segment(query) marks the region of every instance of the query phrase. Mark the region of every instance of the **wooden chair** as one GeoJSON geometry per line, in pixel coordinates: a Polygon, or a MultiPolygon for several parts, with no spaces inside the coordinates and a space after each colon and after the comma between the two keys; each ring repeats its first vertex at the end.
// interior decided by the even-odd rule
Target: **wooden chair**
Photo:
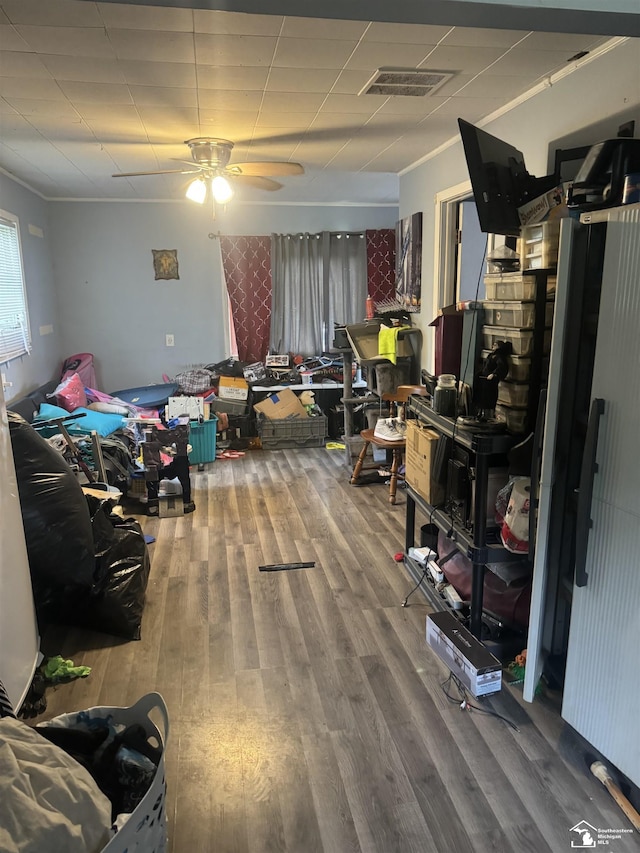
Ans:
{"type": "MultiPolygon", "coordinates": [[[[360,437],[363,441],[363,447],[355,464],[350,481],[351,484],[356,485],[363,470],[366,456],[370,445],[373,445],[391,453],[392,458],[390,470],[389,502],[395,505],[398,478],[404,450],[406,445],[406,441],[388,441],[375,436],[373,428],[360,431],[360,437]]],[[[390,403],[391,416],[397,416],[404,421],[406,404],[413,393],[424,397],[427,393],[426,387],[419,385],[402,385],[397,387],[395,392],[383,395],[382,399],[390,403]]]]}

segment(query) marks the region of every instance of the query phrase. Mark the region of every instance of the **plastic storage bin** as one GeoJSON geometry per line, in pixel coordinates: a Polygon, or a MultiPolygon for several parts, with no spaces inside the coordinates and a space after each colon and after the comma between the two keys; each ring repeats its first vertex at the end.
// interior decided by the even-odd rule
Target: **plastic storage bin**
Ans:
{"type": "Polygon", "coordinates": [[[216,457],[216,442],[217,418],[214,417],[202,422],[190,421],[190,433],[189,442],[192,446],[192,450],[189,456],[189,463],[198,465],[214,461],[216,457]]]}
{"type": "MultiPolygon", "coordinates": [[[[533,352],[534,338],[534,332],[530,329],[519,329],[506,327],[492,326],[483,326],[483,340],[484,348],[491,350],[498,341],[506,341],[511,342],[513,349],[513,354],[517,356],[531,356],[533,352]]],[[[544,336],[543,350],[545,354],[549,353],[551,344],[551,329],[545,329],[544,336]]]]}
{"type": "Polygon", "coordinates": [[[529,393],[529,385],[526,383],[519,383],[503,381],[498,384],[498,402],[510,407],[525,407],[528,405],[529,393]]]}
{"type": "MultiPolygon", "coordinates": [[[[486,300],[519,300],[526,301],[535,299],[536,281],[535,276],[518,273],[492,274],[486,275],[484,279],[486,300]]],[[[547,298],[554,298],[556,289],[556,276],[547,276],[547,298]]]]}
{"type": "Polygon", "coordinates": [[[558,256],[560,220],[553,220],[528,226],[522,228],[518,248],[522,270],[532,270],[548,268],[556,265],[558,256]]]}
{"type": "MultiPolygon", "coordinates": [[[[483,305],[485,312],[485,320],[487,325],[502,326],[508,326],[520,328],[533,328],[535,324],[535,303],[524,301],[485,301],[483,305]]],[[[553,319],[554,302],[547,302],[545,309],[545,326],[551,326],[553,319]]]]}
{"type": "Polygon", "coordinates": [[[513,433],[521,433],[525,431],[526,427],[527,413],[527,409],[523,409],[513,408],[499,404],[495,406],[496,419],[505,423],[509,431],[513,433]]]}
{"type": "Polygon", "coordinates": [[[291,449],[307,447],[320,447],[324,445],[327,434],[327,426],[328,420],[325,414],[306,418],[292,418],[281,420],[258,417],[258,432],[260,436],[263,449],[291,449]]]}

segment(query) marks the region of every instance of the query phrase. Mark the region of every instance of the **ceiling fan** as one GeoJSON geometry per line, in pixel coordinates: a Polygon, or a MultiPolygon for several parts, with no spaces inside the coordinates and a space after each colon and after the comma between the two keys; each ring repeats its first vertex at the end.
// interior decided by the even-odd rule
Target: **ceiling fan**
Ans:
{"type": "Polygon", "coordinates": [[[269,191],[281,189],[282,185],[270,176],[285,176],[303,174],[305,170],[300,163],[283,161],[261,161],[229,164],[234,143],[228,140],[210,137],[199,137],[185,141],[191,151],[192,161],[177,160],[192,168],[143,172],[117,173],[111,177],[133,177],[163,174],[195,174],[199,175],[189,185],[186,192],[187,198],[202,204],[209,195],[214,201],[223,204],[230,200],[233,195],[232,183],[243,184],[269,191]]]}

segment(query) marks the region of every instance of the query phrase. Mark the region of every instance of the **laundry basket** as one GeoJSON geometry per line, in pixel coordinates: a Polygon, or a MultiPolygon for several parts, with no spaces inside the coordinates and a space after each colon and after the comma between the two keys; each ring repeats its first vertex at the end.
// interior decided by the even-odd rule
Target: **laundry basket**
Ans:
{"type": "Polygon", "coordinates": [[[91,726],[91,720],[106,719],[115,726],[124,728],[136,724],[143,726],[150,745],[155,748],[162,747],[162,752],[153,781],[143,798],[122,827],[103,849],[101,853],[165,853],[167,845],[166,808],[166,788],[164,766],[164,756],[169,734],[169,720],[167,707],[162,696],[154,692],[144,695],[132,707],[121,707],[99,706],[58,716],[47,722],[46,726],[57,725],[72,727],[77,726],[91,726]],[[160,714],[164,730],[163,734],[148,715],[157,710],[160,714]]]}

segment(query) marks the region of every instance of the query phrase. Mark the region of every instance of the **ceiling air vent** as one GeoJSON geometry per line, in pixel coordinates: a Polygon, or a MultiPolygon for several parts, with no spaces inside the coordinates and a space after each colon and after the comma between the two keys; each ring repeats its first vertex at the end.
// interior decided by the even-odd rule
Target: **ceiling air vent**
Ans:
{"type": "Polygon", "coordinates": [[[453,77],[453,73],[424,69],[409,69],[383,68],[378,70],[359,93],[359,95],[410,96],[422,96],[431,95],[446,82],[453,77]]]}

